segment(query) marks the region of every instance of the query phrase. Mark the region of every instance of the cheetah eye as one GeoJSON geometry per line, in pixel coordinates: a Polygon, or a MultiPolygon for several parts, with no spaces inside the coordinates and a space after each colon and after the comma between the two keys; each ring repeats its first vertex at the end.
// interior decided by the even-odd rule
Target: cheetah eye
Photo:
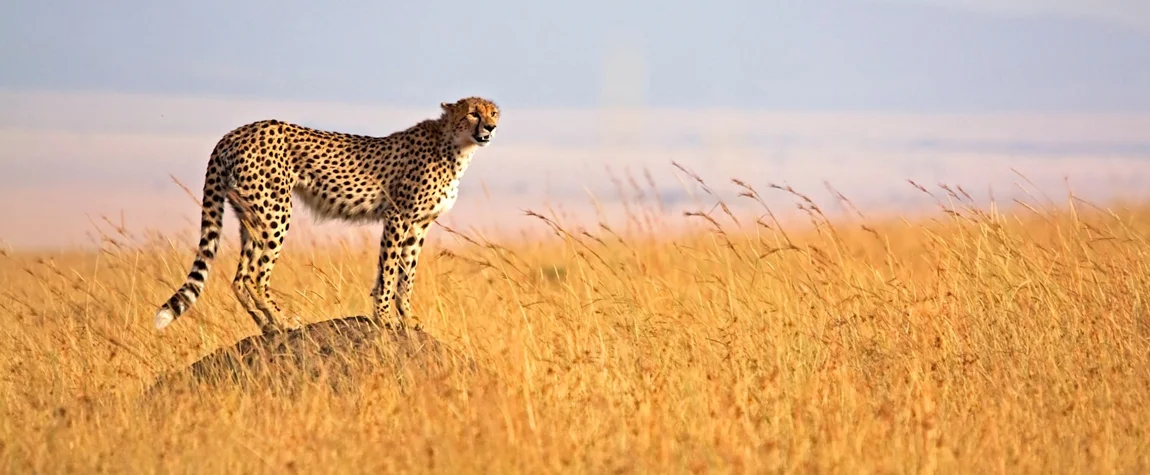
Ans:
{"type": "Polygon", "coordinates": [[[480,117],[479,113],[475,112],[471,112],[469,115],[472,117],[476,118],[476,119],[480,118],[480,117]]]}

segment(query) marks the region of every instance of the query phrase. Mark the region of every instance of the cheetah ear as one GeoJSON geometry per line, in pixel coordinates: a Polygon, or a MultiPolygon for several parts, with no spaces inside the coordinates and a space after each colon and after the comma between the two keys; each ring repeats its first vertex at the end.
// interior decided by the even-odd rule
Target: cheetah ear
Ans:
{"type": "Polygon", "coordinates": [[[446,102],[442,102],[441,104],[441,108],[445,111],[450,111],[453,105],[446,102]]]}

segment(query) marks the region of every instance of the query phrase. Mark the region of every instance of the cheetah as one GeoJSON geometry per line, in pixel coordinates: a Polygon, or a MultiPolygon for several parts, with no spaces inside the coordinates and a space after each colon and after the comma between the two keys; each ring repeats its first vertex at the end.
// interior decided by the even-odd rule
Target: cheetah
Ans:
{"type": "Polygon", "coordinates": [[[371,292],[374,322],[384,326],[391,315],[393,300],[399,316],[396,329],[421,328],[410,303],[417,265],[429,226],[441,215],[452,208],[458,196],[458,185],[476,150],[490,143],[499,120],[499,107],[491,101],[480,97],[467,97],[452,103],[442,102],[440,118],[423,120],[407,129],[381,138],[320,130],[277,120],[265,120],[243,125],[227,133],[216,144],[208,162],[203,191],[199,249],[183,285],[161,306],[153,318],[156,329],[164,329],[191,307],[204,290],[207,273],[218,250],[225,201],[230,203],[240,222],[241,254],[231,289],[264,335],[286,331],[283,314],[269,292],[270,278],[290,225],[293,195],[320,219],[335,219],[355,223],[383,223],[374,288],[371,292]]]}

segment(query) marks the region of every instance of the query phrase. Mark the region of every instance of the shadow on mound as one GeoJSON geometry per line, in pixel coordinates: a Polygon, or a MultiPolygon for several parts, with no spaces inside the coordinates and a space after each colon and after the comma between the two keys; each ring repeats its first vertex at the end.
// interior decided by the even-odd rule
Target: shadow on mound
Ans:
{"type": "Polygon", "coordinates": [[[380,327],[366,317],[356,316],[317,322],[275,335],[254,335],[204,357],[186,368],[163,376],[150,391],[183,386],[190,389],[231,385],[268,387],[272,389],[294,389],[307,382],[328,384],[336,391],[353,388],[363,377],[393,376],[401,380],[415,376],[441,377],[458,370],[475,371],[477,366],[463,355],[452,351],[423,331],[413,330],[397,331],[388,326],[380,327]]]}

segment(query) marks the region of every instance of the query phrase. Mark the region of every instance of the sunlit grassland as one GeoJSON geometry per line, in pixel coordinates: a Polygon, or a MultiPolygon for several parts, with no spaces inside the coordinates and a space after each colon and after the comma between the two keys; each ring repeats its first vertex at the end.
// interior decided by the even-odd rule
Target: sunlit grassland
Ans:
{"type": "MultiPolygon", "coordinates": [[[[100,251],[28,254],[8,250],[0,261],[0,469],[7,473],[110,472],[271,473],[293,472],[676,473],[686,472],[985,473],[1150,472],[1150,318],[1146,317],[1150,206],[1041,200],[976,208],[959,188],[923,189],[923,200],[939,203],[936,213],[912,218],[868,218],[862,213],[828,218],[816,202],[788,189],[747,190],[739,199],[755,205],[761,192],[790,196],[808,219],[782,222],[764,205],[751,214],[727,214],[722,206],[703,206],[689,216],[660,214],[637,203],[631,224],[575,227],[538,208],[534,217],[546,238],[523,240],[436,228],[448,238],[423,253],[414,303],[430,334],[478,362],[483,372],[426,376],[364,367],[354,392],[338,393],[316,382],[288,396],[266,387],[144,393],[157,377],[257,331],[230,292],[236,245],[228,241],[210,276],[206,294],[189,313],[163,332],[153,330],[151,316],[185,276],[191,257],[190,235],[144,239],[109,229],[100,251]]],[[[284,310],[306,322],[367,313],[377,250],[369,241],[313,246],[290,238],[271,284],[284,310]]]]}

